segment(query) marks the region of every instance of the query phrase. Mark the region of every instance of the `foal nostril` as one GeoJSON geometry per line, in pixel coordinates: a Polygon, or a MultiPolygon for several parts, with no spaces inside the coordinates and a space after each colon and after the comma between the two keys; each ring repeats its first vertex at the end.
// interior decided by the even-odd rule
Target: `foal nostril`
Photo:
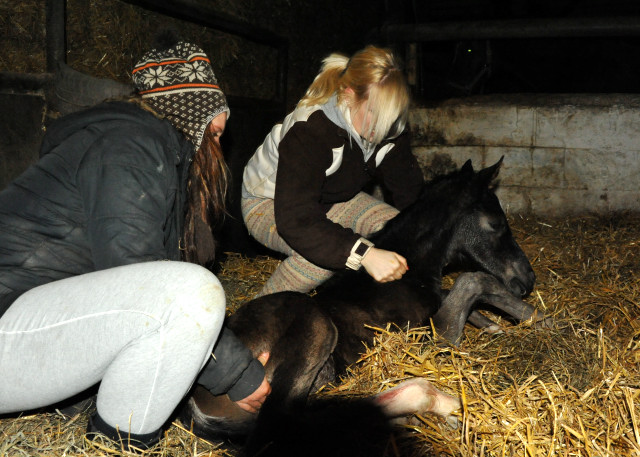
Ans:
{"type": "Polygon", "coordinates": [[[515,296],[524,297],[530,292],[524,284],[517,278],[512,278],[509,282],[508,286],[511,293],[515,295],[515,296]]]}

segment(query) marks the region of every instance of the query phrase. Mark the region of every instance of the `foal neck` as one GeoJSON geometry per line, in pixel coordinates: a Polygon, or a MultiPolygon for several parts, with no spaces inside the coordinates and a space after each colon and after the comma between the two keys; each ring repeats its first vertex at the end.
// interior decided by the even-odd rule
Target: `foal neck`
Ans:
{"type": "Polygon", "coordinates": [[[409,266],[409,276],[426,277],[441,279],[443,269],[447,261],[447,255],[453,234],[451,216],[450,211],[443,211],[442,205],[430,205],[424,201],[420,201],[404,210],[388,222],[383,229],[371,238],[375,245],[379,248],[396,252],[407,259],[409,266]],[[441,210],[437,211],[439,206],[441,210]]]}

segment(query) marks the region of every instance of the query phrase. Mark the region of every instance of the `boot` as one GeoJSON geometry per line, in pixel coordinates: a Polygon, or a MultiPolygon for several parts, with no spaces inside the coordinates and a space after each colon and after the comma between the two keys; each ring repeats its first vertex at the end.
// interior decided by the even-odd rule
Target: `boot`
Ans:
{"type": "Polygon", "coordinates": [[[160,430],[147,434],[135,434],[115,429],[104,421],[96,412],[89,420],[87,428],[86,437],[91,441],[101,435],[116,443],[118,443],[124,451],[139,453],[147,450],[154,446],[161,440],[163,430],[160,430]]]}

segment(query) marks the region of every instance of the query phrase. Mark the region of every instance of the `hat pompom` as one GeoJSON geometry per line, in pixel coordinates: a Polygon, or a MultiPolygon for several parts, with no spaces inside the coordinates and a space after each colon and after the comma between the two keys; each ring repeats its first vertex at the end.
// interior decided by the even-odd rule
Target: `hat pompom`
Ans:
{"type": "Polygon", "coordinates": [[[154,38],[152,47],[156,49],[167,49],[176,46],[182,39],[179,33],[176,28],[170,27],[166,27],[159,30],[156,34],[154,38]]]}

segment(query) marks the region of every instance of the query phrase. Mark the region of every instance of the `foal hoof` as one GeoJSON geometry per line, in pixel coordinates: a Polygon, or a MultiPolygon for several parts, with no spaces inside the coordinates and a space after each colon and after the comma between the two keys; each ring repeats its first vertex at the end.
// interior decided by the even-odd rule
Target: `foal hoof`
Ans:
{"type": "Polygon", "coordinates": [[[451,413],[461,407],[460,400],[437,389],[428,381],[422,378],[414,378],[403,382],[392,388],[379,394],[374,397],[374,403],[381,407],[386,416],[391,418],[395,418],[417,413],[431,413],[439,415],[447,419],[448,424],[450,419],[456,419],[451,417],[451,413]]]}
{"type": "MultiPolygon", "coordinates": [[[[392,426],[400,426],[419,427],[422,425],[422,421],[414,415],[392,418],[389,422],[392,426]]],[[[452,429],[456,429],[460,428],[461,422],[455,415],[451,415],[445,418],[446,424],[452,429]]]]}
{"type": "Polygon", "coordinates": [[[553,323],[554,321],[552,317],[549,317],[540,311],[536,310],[529,319],[529,320],[535,328],[545,329],[549,329],[553,328],[553,323]]]}
{"type": "Polygon", "coordinates": [[[495,323],[481,329],[481,332],[486,334],[493,335],[503,334],[505,333],[503,328],[499,325],[495,323]]]}

